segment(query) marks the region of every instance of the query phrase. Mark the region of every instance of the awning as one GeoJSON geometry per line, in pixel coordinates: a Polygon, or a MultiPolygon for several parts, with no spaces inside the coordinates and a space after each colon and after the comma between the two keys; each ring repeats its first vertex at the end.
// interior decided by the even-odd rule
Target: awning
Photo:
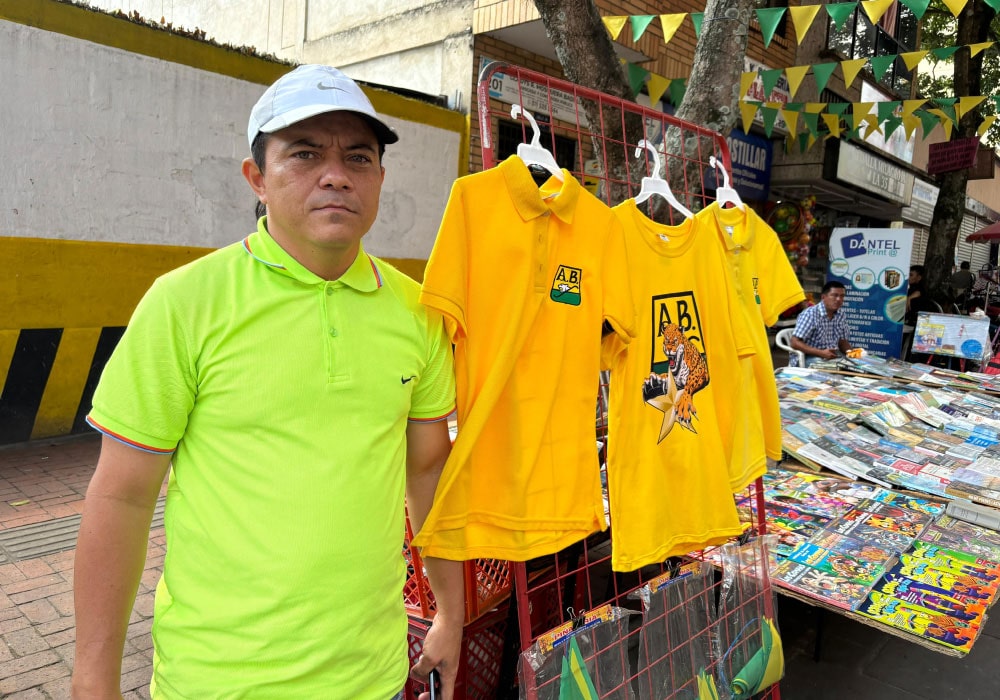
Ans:
{"type": "Polygon", "coordinates": [[[967,242],[996,242],[1000,241],[1000,222],[997,222],[967,236],[966,239],[967,242]]]}

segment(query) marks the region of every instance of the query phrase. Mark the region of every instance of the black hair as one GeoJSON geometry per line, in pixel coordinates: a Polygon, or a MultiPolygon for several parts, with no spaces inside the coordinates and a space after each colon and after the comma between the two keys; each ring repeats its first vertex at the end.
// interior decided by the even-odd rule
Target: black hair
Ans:
{"type": "Polygon", "coordinates": [[[969,270],[971,266],[969,261],[964,261],[960,263],[960,269],[965,270],[969,270]]]}
{"type": "Polygon", "coordinates": [[[924,265],[914,265],[910,267],[910,272],[915,272],[922,277],[925,275],[926,271],[924,265]]]}
{"type": "Polygon", "coordinates": [[[843,283],[836,281],[829,281],[822,287],[821,291],[821,295],[826,295],[832,288],[847,289],[843,283]]]}
{"type": "MultiPolygon", "coordinates": [[[[251,145],[251,157],[261,174],[265,172],[266,149],[270,134],[263,132],[258,132],[251,145]]],[[[381,165],[385,151],[385,143],[379,136],[380,131],[372,126],[372,130],[375,134],[378,141],[378,150],[379,164],[381,165]]],[[[255,205],[255,218],[258,219],[266,214],[266,206],[258,199],[255,205]]]]}

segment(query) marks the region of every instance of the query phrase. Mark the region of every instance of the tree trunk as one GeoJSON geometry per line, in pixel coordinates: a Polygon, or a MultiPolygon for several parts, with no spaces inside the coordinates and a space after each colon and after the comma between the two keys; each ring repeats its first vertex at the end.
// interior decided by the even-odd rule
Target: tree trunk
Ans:
{"type": "MultiPolygon", "coordinates": [[[[941,176],[940,191],[933,215],[924,262],[926,269],[924,280],[927,293],[934,299],[946,298],[946,289],[954,262],[954,251],[965,210],[966,190],[969,172],[964,169],[945,173],[941,176]]],[[[954,84],[956,97],[981,95],[983,52],[971,59],[967,45],[988,40],[990,25],[995,13],[983,0],[974,0],[966,5],[958,18],[956,44],[962,46],[954,56],[954,84]]],[[[982,119],[977,109],[962,117],[957,127],[953,130],[951,140],[976,137],[976,131],[982,119]]]]}

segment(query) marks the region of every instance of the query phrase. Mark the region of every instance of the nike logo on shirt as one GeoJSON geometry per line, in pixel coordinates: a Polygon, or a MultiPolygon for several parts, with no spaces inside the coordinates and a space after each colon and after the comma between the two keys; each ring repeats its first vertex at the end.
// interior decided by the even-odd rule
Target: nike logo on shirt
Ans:
{"type": "Polygon", "coordinates": [[[401,384],[405,384],[416,378],[416,374],[407,378],[405,378],[401,377],[401,384]]]}

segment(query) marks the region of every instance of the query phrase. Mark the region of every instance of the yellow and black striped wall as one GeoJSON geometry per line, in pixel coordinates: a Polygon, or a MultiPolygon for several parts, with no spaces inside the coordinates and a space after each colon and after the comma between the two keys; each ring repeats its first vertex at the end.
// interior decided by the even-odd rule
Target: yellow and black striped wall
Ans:
{"type": "MultiPolygon", "coordinates": [[[[133,236],[129,227],[109,225],[124,212],[108,211],[107,240],[94,240],[101,236],[76,234],[72,227],[47,226],[45,222],[66,220],[46,215],[46,207],[65,207],[65,203],[28,199],[35,228],[26,228],[14,209],[27,195],[0,191],[0,446],[89,430],[84,421],[96,384],[138,301],[158,276],[207,253],[221,243],[190,236],[184,243],[201,240],[206,245],[170,245],[177,240],[150,242],[148,236],[133,236]]],[[[57,0],[0,0],[0,30],[6,22],[92,43],[95,51],[119,50],[190,67],[254,84],[267,85],[292,67],[57,0]]],[[[381,91],[367,91],[379,112],[412,123],[415,131],[427,128],[453,142],[454,161],[440,164],[448,181],[465,172],[468,156],[468,118],[464,115],[381,91]]],[[[371,251],[419,280],[425,265],[435,231],[423,223],[414,234],[427,239],[418,247],[371,251]]],[[[0,143],[0,159],[11,178],[16,178],[17,160],[25,151],[13,151],[9,140],[0,143]]],[[[402,177],[397,187],[411,189],[408,178],[423,176],[412,172],[402,177]]],[[[234,153],[232,164],[237,173],[243,153],[234,153]]],[[[85,178],[66,185],[86,187],[85,178]]],[[[53,177],[57,176],[59,163],[52,165],[53,177]]],[[[240,230],[229,242],[249,232],[240,230]]],[[[15,190],[21,183],[10,179],[15,190]]],[[[248,190],[247,207],[253,206],[248,190]]],[[[439,205],[443,209],[447,189],[439,205]]]]}

